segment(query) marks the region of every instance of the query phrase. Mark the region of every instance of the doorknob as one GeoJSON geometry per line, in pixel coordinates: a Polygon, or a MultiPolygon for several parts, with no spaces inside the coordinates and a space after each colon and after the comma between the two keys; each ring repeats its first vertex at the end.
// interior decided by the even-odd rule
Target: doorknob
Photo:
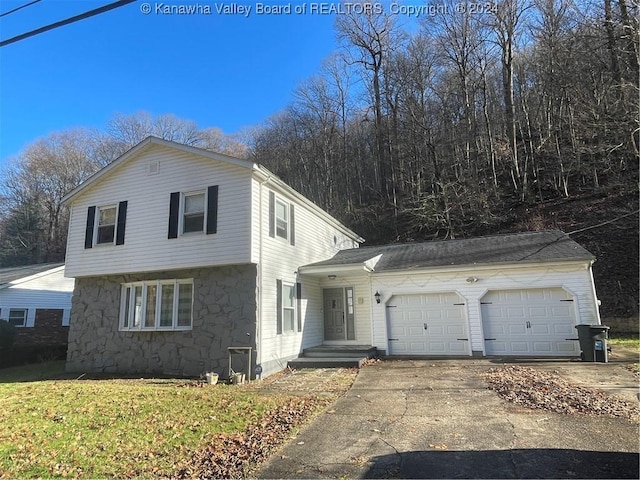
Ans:
{"type": "Polygon", "coordinates": [[[428,328],[428,327],[427,323],[424,323],[423,326],[424,326],[424,330],[427,330],[428,328]]]}

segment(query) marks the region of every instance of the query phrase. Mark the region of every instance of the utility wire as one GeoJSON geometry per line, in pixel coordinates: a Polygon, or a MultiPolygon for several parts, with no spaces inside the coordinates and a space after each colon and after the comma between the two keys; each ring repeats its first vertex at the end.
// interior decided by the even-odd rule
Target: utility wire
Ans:
{"type": "Polygon", "coordinates": [[[614,222],[623,218],[637,214],[640,212],[640,209],[633,212],[626,214],[605,222],[595,225],[587,227],[567,233],[567,235],[571,235],[577,233],[578,233],[595,228],[597,228],[614,222]]]}
{"type": "Polygon", "coordinates": [[[36,3],[40,2],[42,0],[33,0],[31,2],[21,6],[15,8],[9,11],[0,14],[0,17],[3,17],[10,14],[27,7],[36,3]]]}
{"type": "Polygon", "coordinates": [[[11,38],[0,42],[0,47],[2,47],[19,41],[59,27],[63,26],[88,18],[137,1],[138,0],[121,0],[98,8],[69,18],[37,29],[11,38]]]}

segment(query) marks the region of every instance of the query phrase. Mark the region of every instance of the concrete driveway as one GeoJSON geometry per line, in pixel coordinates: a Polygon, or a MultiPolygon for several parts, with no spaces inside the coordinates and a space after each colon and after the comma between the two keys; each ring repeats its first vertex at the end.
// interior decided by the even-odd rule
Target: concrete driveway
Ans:
{"type": "Polygon", "coordinates": [[[564,415],[521,408],[504,401],[488,388],[478,373],[496,365],[485,359],[466,360],[406,360],[386,361],[362,369],[350,391],[305,429],[256,473],[259,478],[511,478],[639,478],[639,426],[622,419],[592,416],[564,415]]]}

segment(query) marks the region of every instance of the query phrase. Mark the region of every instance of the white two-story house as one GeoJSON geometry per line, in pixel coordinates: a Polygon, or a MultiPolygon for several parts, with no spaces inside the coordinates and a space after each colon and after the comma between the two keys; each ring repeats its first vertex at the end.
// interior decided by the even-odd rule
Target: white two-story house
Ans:
{"type": "Polygon", "coordinates": [[[317,278],[300,279],[298,266],[330,258],[341,249],[356,247],[364,240],[258,164],[150,137],[103,169],[67,195],[65,199],[71,209],[65,274],[76,279],[72,312],[74,326],[69,336],[68,369],[75,371],[153,372],[196,375],[208,370],[226,374],[229,347],[252,347],[252,365],[261,365],[263,376],[281,369],[305,347],[323,343],[322,292],[317,278]]]}
{"type": "Polygon", "coordinates": [[[579,355],[575,324],[600,322],[591,268],[594,256],[559,231],[503,235],[473,239],[358,248],[363,239],[264,168],[252,162],[150,137],[88,179],[64,198],[71,209],[65,275],[75,278],[66,369],[73,371],[135,372],[196,375],[211,371],[227,375],[229,351],[251,352],[251,365],[265,376],[284,368],[307,348],[324,345],[376,347],[381,353],[397,355],[579,355]]]}

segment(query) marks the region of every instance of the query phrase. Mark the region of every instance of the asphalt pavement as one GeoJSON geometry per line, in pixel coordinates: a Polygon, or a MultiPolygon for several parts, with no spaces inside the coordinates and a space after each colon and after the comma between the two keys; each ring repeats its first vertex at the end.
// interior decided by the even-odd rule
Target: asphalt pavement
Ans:
{"type": "MultiPolygon", "coordinates": [[[[566,415],[517,407],[498,397],[496,393],[488,389],[478,373],[493,366],[488,359],[440,360],[415,360],[387,361],[361,369],[351,389],[333,405],[306,427],[255,474],[260,478],[639,478],[640,443],[638,425],[624,419],[586,415],[566,415]]],[[[591,367],[577,366],[588,372],[599,371],[601,376],[611,378],[606,369],[615,367],[609,363],[591,367]]],[[[620,381],[637,392],[637,382],[631,374],[620,381]]],[[[571,366],[565,362],[557,366],[571,371],[571,366]]],[[[547,362],[540,367],[553,368],[555,364],[547,362]]],[[[637,397],[627,395],[633,402],[637,397]]]]}

